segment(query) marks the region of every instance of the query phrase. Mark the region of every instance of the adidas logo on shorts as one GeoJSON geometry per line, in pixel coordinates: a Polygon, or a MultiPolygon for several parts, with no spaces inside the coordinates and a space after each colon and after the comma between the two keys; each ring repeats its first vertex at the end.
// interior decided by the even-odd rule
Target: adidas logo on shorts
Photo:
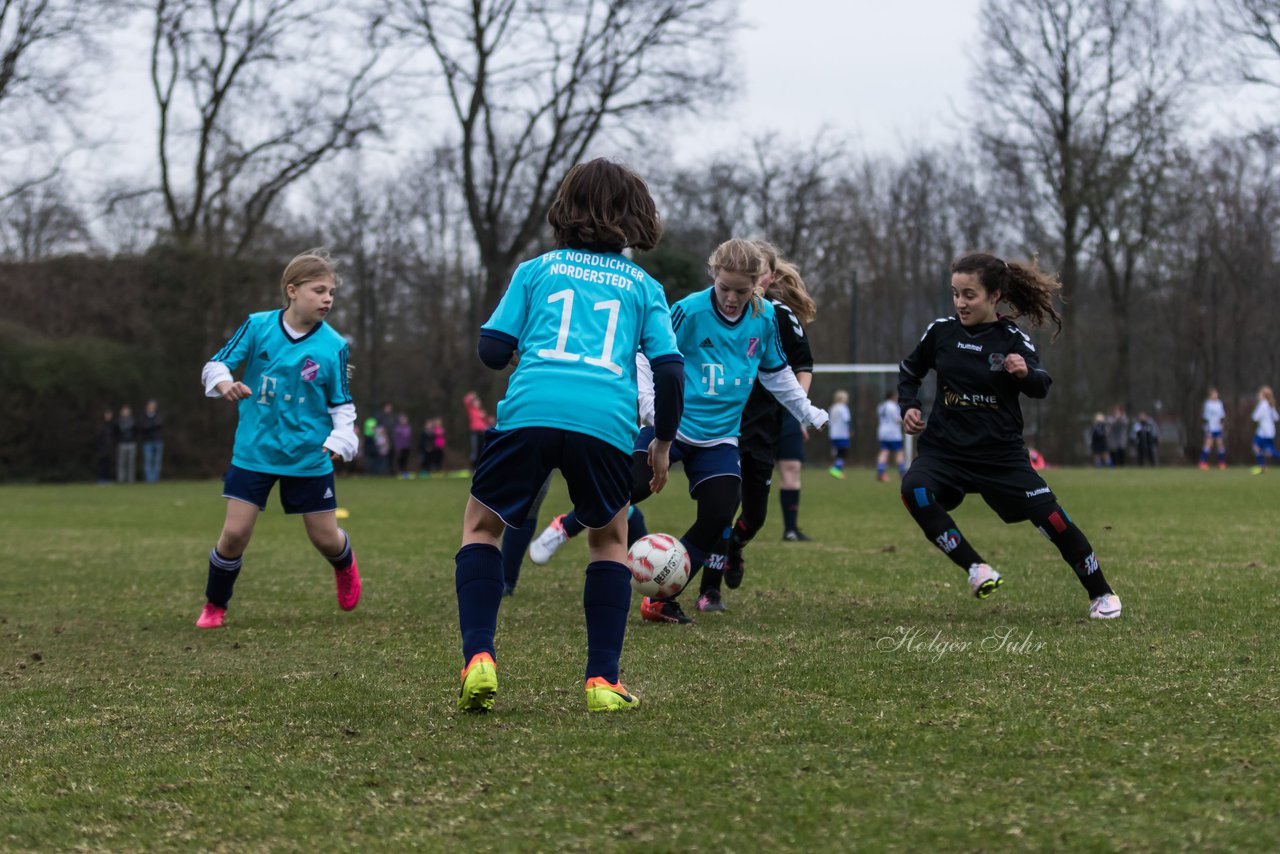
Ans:
{"type": "Polygon", "coordinates": [[[334,494],[332,488],[327,488],[323,496],[324,499],[328,499],[334,497],[334,494]]]}

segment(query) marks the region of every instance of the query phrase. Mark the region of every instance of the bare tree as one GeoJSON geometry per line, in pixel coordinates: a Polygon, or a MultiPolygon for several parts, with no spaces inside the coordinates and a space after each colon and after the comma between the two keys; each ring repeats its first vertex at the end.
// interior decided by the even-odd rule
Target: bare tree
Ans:
{"type": "Polygon", "coordinates": [[[44,259],[61,252],[87,249],[92,243],[87,226],[78,209],[68,199],[68,194],[60,181],[51,180],[15,193],[0,202],[0,255],[26,263],[44,259]]]}
{"type": "Polygon", "coordinates": [[[89,79],[88,60],[92,59],[99,24],[117,4],[108,0],[0,0],[0,151],[3,155],[1,180],[14,182],[9,186],[0,185],[0,198],[18,194],[58,174],[66,140],[56,140],[57,125],[73,134],[79,125],[74,111],[89,79]],[[35,163],[23,163],[23,176],[10,174],[23,154],[39,154],[35,163]]]}
{"type": "Polygon", "coordinates": [[[664,118],[690,111],[725,90],[727,44],[733,29],[731,3],[723,0],[385,0],[397,27],[426,46],[441,71],[451,120],[460,134],[460,177],[485,274],[483,306],[495,305],[512,269],[538,235],[561,175],[603,137],[628,122],[640,139],[659,131],[664,118]]]}
{"type": "Polygon", "coordinates": [[[994,164],[1000,194],[1021,206],[1029,243],[1053,250],[1066,295],[1071,296],[1078,285],[1081,251],[1095,228],[1088,218],[1088,209],[1117,177],[1116,162],[1132,146],[1137,127],[1151,112],[1149,50],[1141,41],[1162,0],[986,0],[981,10],[979,31],[985,36],[972,84],[978,102],[970,124],[994,164]]]}
{"type": "Polygon", "coordinates": [[[1280,89],[1280,4],[1274,0],[1215,0],[1215,18],[1240,79],[1248,83],[1259,84],[1280,89]]]}
{"type": "Polygon", "coordinates": [[[209,249],[237,256],[246,249],[276,202],[294,182],[337,153],[357,147],[365,136],[378,130],[378,107],[374,91],[385,78],[378,68],[382,50],[377,19],[362,23],[333,0],[154,0],[150,72],[159,116],[159,186],[172,235],[181,243],[201,242],[209,249]],[[363,34],[359,45],[343,44],[335,34],[354,30],[363,34]]]}

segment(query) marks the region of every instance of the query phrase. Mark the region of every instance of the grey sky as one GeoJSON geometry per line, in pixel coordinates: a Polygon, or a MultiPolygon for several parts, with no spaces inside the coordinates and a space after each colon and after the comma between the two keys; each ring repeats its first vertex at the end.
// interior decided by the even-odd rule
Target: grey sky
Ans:
{"type": "Polygon", "coordinates": [[[943,124],[952,117],[952,106],[965,102],[971,62],[963,47],[972,43],[981,0],[909,0],[897,4],[870,0],[836,3],[826,0],[741,0],[742,17],[749,27],[738,36],[742,89],[738,102],[730,106],[722,120],[708,119],[682,126],[677,153],[681,159],[708,150],[721,150],[732,137],[772,130],[805,141],[825,126],[868,151],[889,151],[907,142],[937,142],[945,132],[943,124]]]}

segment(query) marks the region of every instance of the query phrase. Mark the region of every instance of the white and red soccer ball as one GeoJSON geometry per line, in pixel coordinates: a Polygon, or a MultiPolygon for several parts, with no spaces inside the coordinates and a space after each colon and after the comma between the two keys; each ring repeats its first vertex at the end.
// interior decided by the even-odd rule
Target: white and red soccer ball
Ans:
{"type": "Polygon", "coordinates": [[[686,549],[678,539],[668,534],[654,533],[642,537],[633,544],[628,553],[628,562],[632,577],[632,588],[642,595],[657,598],[673,596],[681,590],[689,580],[690,560],[686,549]]]}

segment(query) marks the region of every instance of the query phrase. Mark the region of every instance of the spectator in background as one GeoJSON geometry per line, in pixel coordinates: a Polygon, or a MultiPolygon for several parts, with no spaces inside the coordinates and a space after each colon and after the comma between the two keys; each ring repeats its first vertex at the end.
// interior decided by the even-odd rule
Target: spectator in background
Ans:
{"type": "Polygon", "coordinates": [[[137,449],[137,429],[130,405],[122,405],[116,423],[117,446],[116,451],[117,467],[116,478],[118,483],[134,483],[136,479],[137,449]]]}
{"type": "Polygon", "coordinates": [[[1107,421],[1107,448],[1112,466],[1121,467],[1125,466],[1129,436],[1129,420],[1123,407],[1117,404],[1113,409],[1112,417],[1107,421]]]}
{"type": "Polygon", "coordinates": [[[1096,412],[1093,423],[1089,433],[1089,441],[1094,467],[1109,467],[1111,463],[1108,451],[1106,416],[1101,412],[1096,412]]]}
{"type": "Polygon", "coordinates": [[[396,471],[400,478],[407,479],[412,476],[409,465],[413,439],[413,431],[407,414],[400,414],[392,432],[392,444],[394,449],[396,464],[396,471]]]}
{"type": "Polygon", "coordinates": [[[362,471],[366,474],[376,474],[376,467],[377,463],[376,454],[375,432],[378,420],[373,416],[367,416],[360,426],[360,441],[361,449],[360,454],[362,471]]]}
{"type": "Polygon", "coordinates": [[[115,450],[117,439],[117,431],[113,409],[107,408],[102,412],[102,418],[95,433],[95,449],[97,482],[101,485],[113,483],[113,465],[115,461],[115,450]]]}
{"type": "Polygon", "coordinates": [[[157,401],[152,399],[147,401],[139,427],[139,436],[142,446],[144,481],[148,483],[155,483],[159,481],[161,472],[163,449],[163,416],[159,414],[157,401]]]}
{"type": "Polygon", "coordinates": [[[377,475],[392,475],[391,466],[392,453],[391,436],[383,424],[379,423],[374,427],[374,450],[377,460],[377,475]]]}
{"type": "Polygon", "coordinates": [[[470,466],[474,470],[478,458],[485,444],[485,434],[492,422],[477,393],[471,390],[464,396],[464,404],[466,408],[470,434],[470,466]]]}
{"type": "Polygon", "coordinates": [[[1140,413],[1133,426],[1133,439],[1139,467],[1146,465],[1154,467],[1158,464],[1157,453],[1157,448],[1159,437],[1158,428],[1153,419],[1145,411],[1140,413]]]}
{"type": "Polygon", "coordinates": [[[445,432],[440,418],[430,418],[425,421],[419,437],[419,450],[421,458],[421,473],[425,474],[441,471],[443,466],[445,439],[445,432]]]}

